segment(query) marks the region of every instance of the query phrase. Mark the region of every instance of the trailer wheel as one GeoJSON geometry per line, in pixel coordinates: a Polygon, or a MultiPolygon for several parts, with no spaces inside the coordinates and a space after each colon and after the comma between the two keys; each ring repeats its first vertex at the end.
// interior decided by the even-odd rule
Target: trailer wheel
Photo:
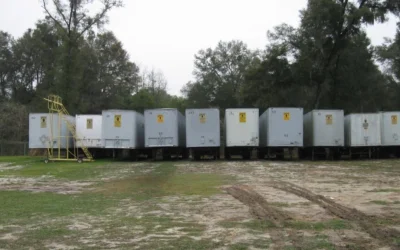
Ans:
{"type": "Polygon", "coordinates": [[[242,155],[243,159],[246,160],[250,160],[251,158],[251,153],[249,152],[244,152],[242,155]]]}
{"type": "Polygon", "coordinates": [[[214,160],[218,160],[219,158],[219,153],[217,150],[214,155],[214,160]]]}
{"type": "Polygon", "coordinates": [[[200,161],[201,159],[201,154],[200,156],[199,152],[194,152],[193,154],[195,162],[196,161],[200,161]]]}
{"type": "Polygon", "coordinates": [[[260,150],[258,153],[258,158],[261,160],[265,160],[265,153],[260,150]]]}
{"type": "Polygon", "coordinates": [[[164,154],[163,156],[163,160],[169,161],[173,159],[172,158],[170,154],[164,154]]]}

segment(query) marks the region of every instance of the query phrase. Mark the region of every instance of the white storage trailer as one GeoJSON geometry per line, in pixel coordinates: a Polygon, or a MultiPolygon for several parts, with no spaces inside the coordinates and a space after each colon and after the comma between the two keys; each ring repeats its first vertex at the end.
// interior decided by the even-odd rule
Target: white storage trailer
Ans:
{"type": "Polygon", "coordinates": [[[381,142],[382,146],[400,146],[400,123],[399,125],[400,112],[382,112],[381,115],[381,142]]]}
{"type": "Polygon", "coordinates": [[[145,147],[153,149],[153,158],[155,159],[158,152],[162,152],[163,158],[169,158],[173,155],[179,156],[180,155],[184,158],[186,158],[186,125],[185,117],[176,109],[164,108],[162,109],[157,109],[145,110],[144,114],[145,120],[145,147]]]}
{"type": "Polygon", "coordinates": [[[295,154],[298,154],[298,148],[303,146],[303,108],[268,108],[260,117],[260,157],[263,159],[266,153],[269,158],[276,156],[276,157],[284,155],[285,150],[290,153],[291,157],[295,154]]]}
{"type": "Polygon", "coordinates": [[[349,153],[350,157],[356,157],[366,155],[370,158],[377,152],[377,147],[381,146],[381,115],[377,113],[360,113],[358,114],[350,114],[345,117],[345,144],[349,149],[349,153]]]}
{"type": "Polygon", "coordinates": [[[77,147],[85,146],[87,148],[103,148],[102,135],[102,115],[76,115],[75,119],[76,121],[76,132],[77,136],[76,143],[77,147]]]}
{"type": "Polygon", "coordinates": [[[260,146],[265,147],[303,147],[303,108],[268,108],[260,117],[260,146]]]}
{"type": "Polygon", "coordinates": [[[220,114],[219,109],[186,109],[185,113],[186,121],[186,146],[191,152],[194,159],[199,159],[203,155],[212,155],[215,159],[219,158],[220,144],[220,114]]]}
{"type": "Polygon", "coordinates": [[[103,110],[102,113],[102,134],[103,144],[105,148],[110,149],[142,149],[144,146],[144,119],[143,115],[135,111],[127,110],[103,110]]]}
{"type": "Polygon", "coordinates": [[[341,148],[344,147],[344,110],[314,110],[304,115],[304,140],[305,152],[311,155],[312,159],[316,156],[323,155],[327,158],[334,158],[340,155],[341,148]]]}
{"type": "MultiPolygon", "coordinates": [[[[37,149],[58,148],[65,149],[74,147],[74,140],[72,134],[69,130],[67,125],[64,119],[60,118],[59,114],[41,113],[30,113],[29,116],[29,149],[37,149]]],[[[71,124],[75,124],[75,118],[71,116],[64,116],[71,124]]]]}
{"type": "Polygon", "coordinates": [[[244,159],[249,159],[251,156],[251,151],[259,146],[259,109],[255,109],[251,108],[247,109],[237,108],[239,109],[225,109],[225,129],[226,135],[225,154],[225,158],[228,159],[233,155],[237,154],[241,154],[244,159]]]}

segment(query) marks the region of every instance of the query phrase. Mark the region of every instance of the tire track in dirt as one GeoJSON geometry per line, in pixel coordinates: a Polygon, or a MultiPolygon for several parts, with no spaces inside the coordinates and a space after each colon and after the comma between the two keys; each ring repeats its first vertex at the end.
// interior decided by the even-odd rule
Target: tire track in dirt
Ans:
{"type": "Polygon", "coordinates": [[[400,249],[400,245],[395,243],[400,237],[400,232],[395,229],[379,226],[376,219],[371,216],[369,216],[360,211],[356,209],[347,207],[337,203],[323,196],[315,194],[310,191],[306,189],[287,182],[275,182],[270,185],[271,187],[290,193],[297,195],[317,204],[332,214],[338,217],[349,221],[354,222],[361,227],[364,231],[368,233],[373,237],[381,241],[386,244],[389,244],[395,248],[393,249],[400,249]]]}
{"type": "Polygon", "coordinates": [[[262,196],[247,185],[235,185],[237,186],[232,186],[225,189],[228,193],[241,202],[249,207],[252,214],[261,220],[266,219],[272,222],[275,226],[280,227],[284,226],[284,222],[291,219],[288,215],[277,209],[271,206],[262,196]]]}
{"type": "Polygon", "coordinates": [[[261,221],[267,220],[273,223],[279,230],[272,230],[270,234],[276,249],[283,249],[285,246],[285,238],[288,237],[291,241],[293,245],[296,249],[300,249],[298,238],[295,233],[291,230],[284,230],[285,222],[292,219],[289,215],[269,204],[266,199],[247,185],[236,185],[224,189],[236,199],[249,207],[251,214],[261,221]],[[287,235],[284,235],[286,231],[287,235]]]}

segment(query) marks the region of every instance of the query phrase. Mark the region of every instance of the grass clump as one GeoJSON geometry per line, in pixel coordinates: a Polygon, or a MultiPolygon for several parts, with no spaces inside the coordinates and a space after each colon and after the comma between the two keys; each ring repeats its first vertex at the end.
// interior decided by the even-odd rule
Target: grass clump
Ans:
{"type": "Polygon", "coordinates": [[[281,202],[272,202],[268,204],[278,207],[290,207],[290,204],[289,203],[281,202]]]}
{"type": "Polygon", "coordinates": [[[156,240],[150,241],[146,244],[141,245],[141,249],[181,249],[202,250],[215,249],[223,246],[225,244],[222,242],[216,242],[209,240],[195,240],[191,238],[184,236],[186,237],[181,237],[177,239],[165,241],[160,240],[156,240]]]}
{"type": "Polygon", "coordinates": [[[308,237],[305,239],[303,245],[305,250],[306,249],[317,249],[334,250],[336,249],[335,245],[328,241],[328,237],[324,235],[318,235],[314,237],[308,237]]]}
{"type": "Polygon", "coordinates": [[[269,229],[276,228],[277,228],[275,224],[272,222],[268,220],[252,220],[250,221],[243,222],[233,221],[225,221],[219,222],[219,225],[226,228],[247,228],[252,230],[257,231],[263,232],[269,229]]]}
{"type": "Polygon", "coordinates": [[[368,192],[400,192],[400,189],[395,189],[389,188],[387,189],[375,189],[367,191],[368,192]]]}
{"type": "Polygon", "coordinates": [[[386,205],[391,204],[389,202],[380,200],[374,200],[369,202],[375,204],[380,205],[386,205]]]}
{"type": "Polygon", "coordinates": [[[331,220],[322,222],[311,222],[297,221],[287,222],[285,226],[299,230],[311,230],[320,231],[330,229],[337,230],[346,229],[350,229],[352,228],[350,224],[343,220],[335,219],[331,220]]]}
{"type": "Polygon", "coordinates": [[[110,161],[106,160],[99,160],[92,162],[87,162],[80,164],[76,162],[52,162],[45,164],[42,157],[0,157],[0,162],[10,163],[12,166],[19,165],[23,168],[7,170],[0,172],[0,176],[9,176],[30,177],[53,176],[53,177],[71,180],[82,180],[95,177],[102,173],[109,171],[110,167],[127,166],[123,163],[114,164],[110,161]]]}
{"type": "Polygon", "coordinates": [[[117,200],[111,199],[100,194],[93,194],[67,195],[48,193],[36,193],[17,191],[0,191],[0,198],[1,202],[0,211],[0,224],[8,224],[14,221],[22,221],[25,223],[35,219],[36,218],[44,218],[66,216],[76,213],[81,213],[98,215],[100,213],[106,208],[117,204],[117,200]]]}
{"type": "Polygon", "coordinates": [[[201,173],[185,174],[176,174],[176,167],[170,163],[163,163],[154,170],[153,172],[142,175],[132,176],[124,179],[107,182],[98,187],[100,192],[106,195],[125,194],[129,194],[138,200],[145,200],[164,196],[175,195],[190,195],[209,196],[220,192],[219,186],[229,183],[232,179],[231,177],[224,176],[216,174],[205,174],[201,173]]]}

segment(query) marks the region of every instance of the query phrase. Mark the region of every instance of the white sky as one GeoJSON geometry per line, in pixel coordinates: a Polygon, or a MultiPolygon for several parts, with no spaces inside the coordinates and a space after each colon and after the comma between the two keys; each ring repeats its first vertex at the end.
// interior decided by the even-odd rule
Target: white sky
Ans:
{"type": "MultiPolygon", "coordinates": [[[[110,14],[110,22],[105,28],[113,31],[129,53],[132,61],[143,67],[158,69],[163,72],[168,81],[168,91],[172,94],[180,94],[181,87],[192,79],[194,56],[200,49],[215,47],[220,40],[226,41],[237,39],[244,41],[251,49],[264,48],[267,42],[266,35],[267,30],[271,30],[275,26],[285,22],[296,27],[299,22],[299,10],[306,7],[307,0],[124,0],[125,7],[113,10],[110,14]]],[[[41,7],[41,0],[0,0],[0,29],[11,34],[16,38],[20,37],[28,28],[34,28],[36,21],[45,16],[41,7]]],[[[369,35],[374,45],[381,44],[384,37],[394,37],[396,30],[396,20],[392,19],[388,23],[376,25],[367,29],[369,35]]]]}

